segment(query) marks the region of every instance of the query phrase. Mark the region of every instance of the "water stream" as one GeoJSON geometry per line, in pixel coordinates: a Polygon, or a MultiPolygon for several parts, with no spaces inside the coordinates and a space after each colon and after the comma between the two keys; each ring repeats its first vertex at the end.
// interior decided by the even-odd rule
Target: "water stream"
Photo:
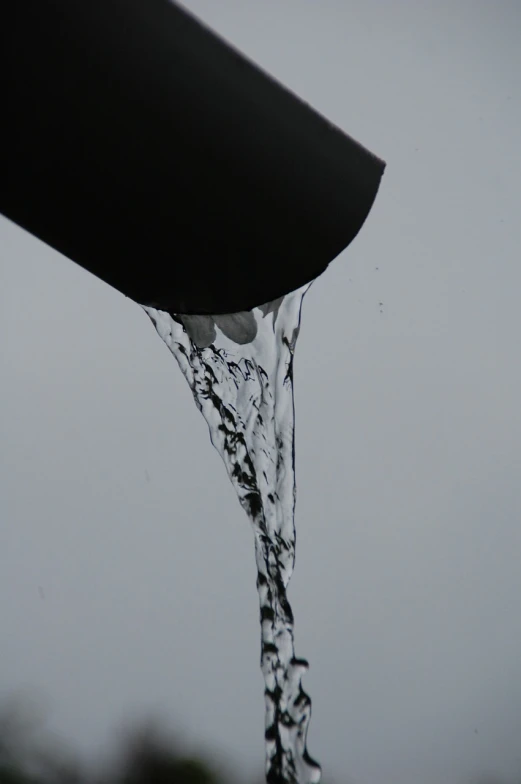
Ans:
{"type": "Polygon", "coordinates": [[[311,700],[302,687],[302,676],[308,668],[307,661],[295,657],[293,614],[286,594],[295,559],[295,484],[294,437],[293,360],[306,286],[252,311],[221,316],[194,316],[170,314],[150,307],[144,308],[159,334],[177,360],[193,394],[196,404],[208,423],[211,441],[223,459],[229,476],[253,526],[261,625],[261,667],[265,683],[265,717],[266,775],[268,784],[316,784],[320,779],[320,768],[307,753],[306,740],[311,711],[311,700]]]}

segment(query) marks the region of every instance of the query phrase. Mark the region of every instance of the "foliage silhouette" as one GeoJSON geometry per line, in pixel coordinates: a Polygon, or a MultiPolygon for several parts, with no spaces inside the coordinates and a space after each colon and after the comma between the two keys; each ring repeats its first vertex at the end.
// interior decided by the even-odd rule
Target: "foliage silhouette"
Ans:
{"type": "MultiPolygon", "coordinates": [[[[18,703],[8,703],[0,712],[0,784],[233,784],[233,778],[223,772],[202,756],[183,753],[175,739],[164,732],[160,724],[141,722],[124,735],[114,761],[109,770],[101,771],[95,768],[83,769],[75,757],[47,737],[40,737],[39,726],[42,719],[18,703]]],[[[466,784],[515,784],[490,774],[485,774],[470,779],[466,784]]],[[[258,777],[253,780],[257,784],[261,784],[264,778],[258,777]]],[[[246,782],[235,779],[238,784],[246,782]]],[[[521,784],[520,778],[516,784],[521,784]]]]}

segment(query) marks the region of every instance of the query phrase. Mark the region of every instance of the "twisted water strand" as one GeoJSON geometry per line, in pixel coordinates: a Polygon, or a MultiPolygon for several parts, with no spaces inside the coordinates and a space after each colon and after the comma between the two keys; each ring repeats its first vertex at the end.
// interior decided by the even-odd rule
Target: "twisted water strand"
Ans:
{"type": "Polygon", "coordinates": [[[310,757],[305,746],[312,702],[301,686],[302,675],[308,668],[307,661],[294,657],[293,616],[286,591],[295,561],[295,500],[293,358],[300,323],[301,305],[307,286],[281,299],[250,312],[225,316],[176,316],[148,307],[144,308],[162,339],[176,358],[193,394],[196,404],[208,423],[212,443],[221,455],[241,503],[251,521],[254,533],[261,626],[261,666],[265,683],[266,732],[266,774],[268,784],[316,784],[320,779],[320,768],[310,757]]]}

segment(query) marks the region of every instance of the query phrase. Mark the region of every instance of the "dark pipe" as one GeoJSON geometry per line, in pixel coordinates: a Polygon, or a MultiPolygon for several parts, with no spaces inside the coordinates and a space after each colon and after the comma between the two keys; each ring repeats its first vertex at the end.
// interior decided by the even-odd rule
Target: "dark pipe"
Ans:
{"type": "Polygon", "coordinates": [[[0,51],[3,78],[1,135],[0,210],[9,218],[136,301],[176,313],[223,313],[244,310],[271,300],[312,280],[351,242],[367,216],[378,188],[385,164],[336,128],[170,0],[8,0],[2,4],[0,51]]]}

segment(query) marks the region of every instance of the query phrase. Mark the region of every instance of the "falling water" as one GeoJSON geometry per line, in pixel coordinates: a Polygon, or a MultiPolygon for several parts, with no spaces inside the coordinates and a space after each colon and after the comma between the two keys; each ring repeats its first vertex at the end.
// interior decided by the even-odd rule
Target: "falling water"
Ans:
{"type": "Polygon", "coordinates": [[[261,626],[261,667],[265,681],[266,773],[268,784],[314,784],[320,780],[320,768],[307,753],[306,738],[311,712],[311,702],[301,685],[302,676],[308,667],[306,660],[295,658],[293,616],[286,592],[295,561],[295,530],[294,519],[295,497],[293,369],[293,358],[299,329],[302,301],[308,285],[291,294],[248,312],[217,316],[171,314],[148,307],[144,308],[161,337],[175,357],[192,391],[196,404],[208,423],[211,440],[223,459],[240,501],[253,525],[261,626]]]}

